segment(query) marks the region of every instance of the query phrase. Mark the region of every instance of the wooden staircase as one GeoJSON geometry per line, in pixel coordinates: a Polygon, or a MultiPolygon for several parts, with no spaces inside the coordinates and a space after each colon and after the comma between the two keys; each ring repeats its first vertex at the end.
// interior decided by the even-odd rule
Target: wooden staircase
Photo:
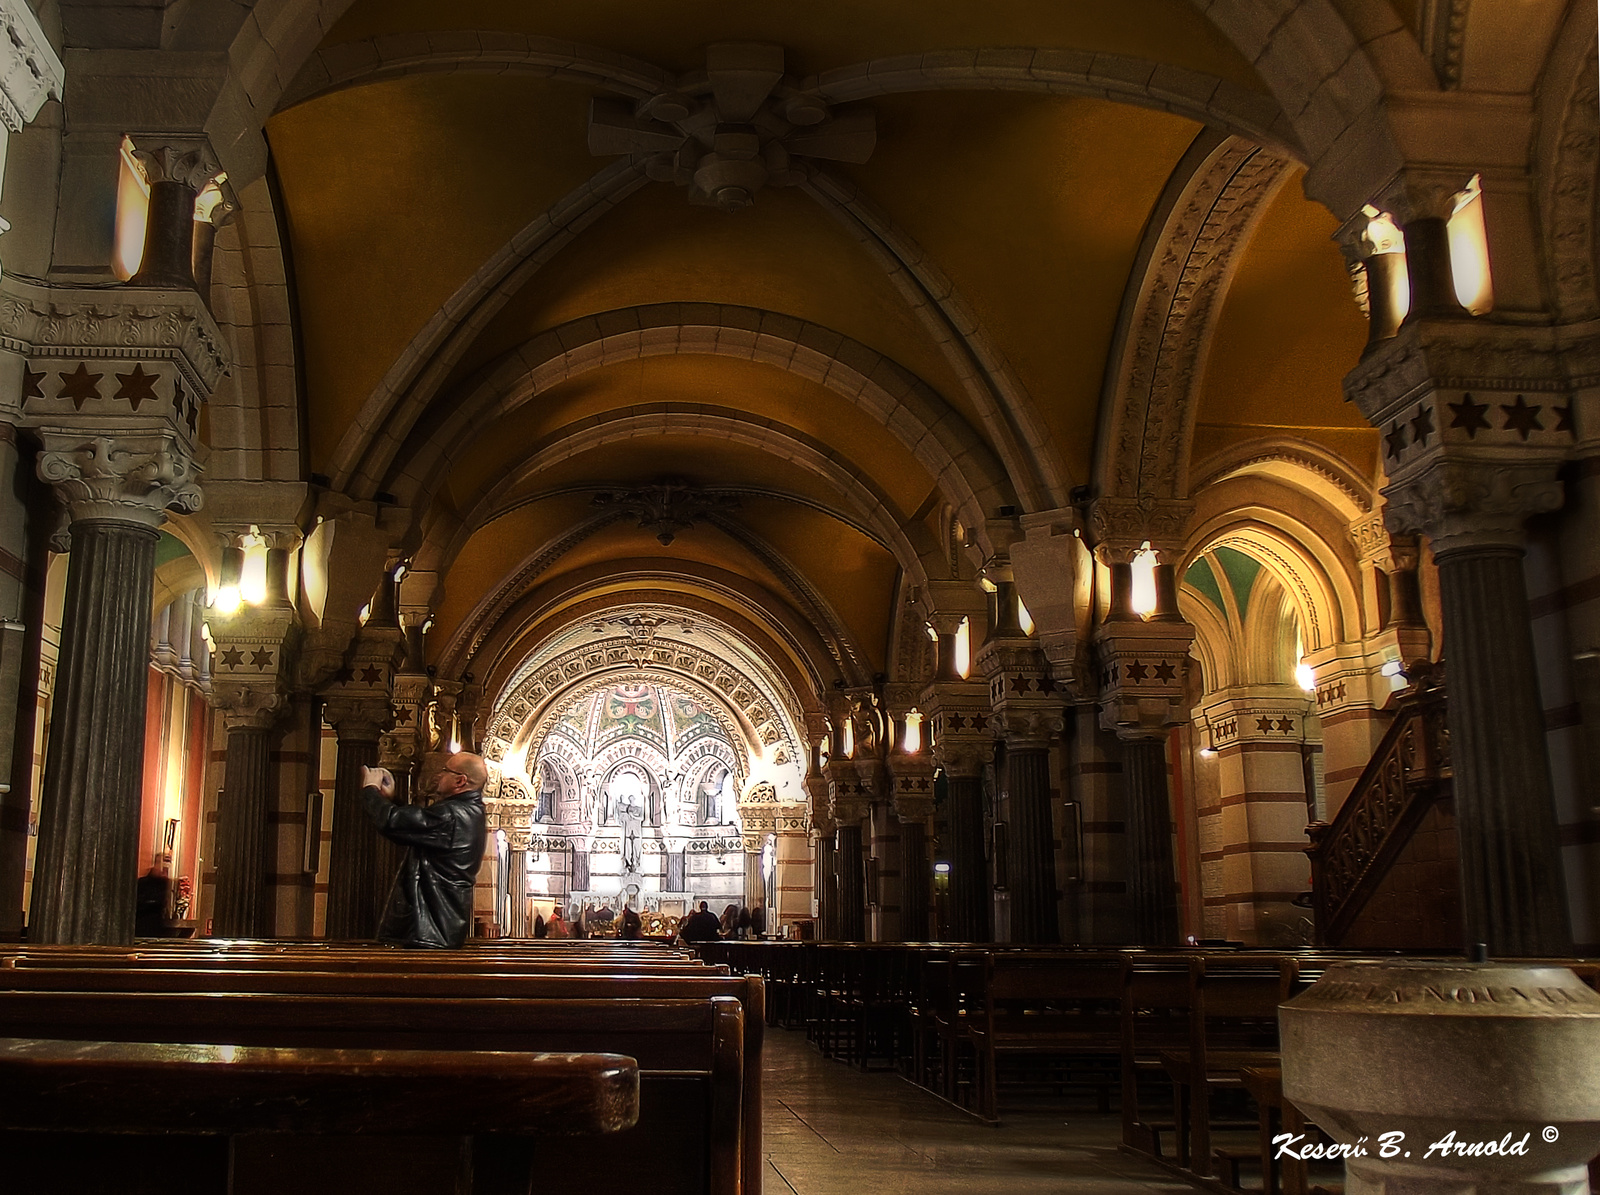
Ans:
{"type": "Polygon", "coordinates": [[[1318,821],[1308,826],[1317,945],[1338,947],[1434,803],[1453,795],[1442,666],[1414,665],[1409,673],[1413,684],[1399,695],[1392,722],[1356,784],[1331,823],[1318,821]]]}

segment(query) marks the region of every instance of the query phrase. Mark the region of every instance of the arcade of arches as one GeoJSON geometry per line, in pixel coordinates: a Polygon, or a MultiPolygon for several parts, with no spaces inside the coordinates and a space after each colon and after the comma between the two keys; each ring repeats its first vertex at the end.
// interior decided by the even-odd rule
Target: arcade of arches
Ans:
{"type": "Polygon", "coordinates": [[[1600,950],[1600,296],[1596,7],[1588,0],[1012,0],[981,4],[342,0],[0,0],[4,135],[0,323],[0,723],[0,934],[71,943],[132,940],[137,891],[154,892],[142,930],[249,937],[369,937],[396,862],[359,812],[359,768],[382,762],[414,788],[458,744],[490,760],[490,844],[476,902],[480,934],[523,936],[556,904],[765,904],[770,932],[861,940],[1486,946],[1502,956],[1600,950]]]}

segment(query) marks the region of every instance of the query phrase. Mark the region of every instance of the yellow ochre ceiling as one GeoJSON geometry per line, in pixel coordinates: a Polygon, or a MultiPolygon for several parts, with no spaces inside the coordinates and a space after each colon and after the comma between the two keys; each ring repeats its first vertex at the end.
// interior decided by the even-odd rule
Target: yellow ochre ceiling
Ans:
{"type": "MultiPolygon", "coordinates": [[[[681,187],[649,181],[543,261],[461,346],[418,420],[382,428],[411,448],[468,399],[484,375],[538,335],[597,314],[675,301],[754,308],[814,323],[880,354],[927,386],[940,434],[968,446],[966,465],[1003,453],[984,391],[1013,378],[1049,441],[1030,449],[1071,484],[1089,480],[1106,362],[1124,293],[1151,210],[1200,127],[1182,116],[1090,98],[999,90],[890,94],[864,101],[877,116],[877,146],[865,164],[818,164],[861,196],[964,320],[971,316],[999,374],[990,380],[912,284],[888,271],[879,246],[798,188],[765,187],[748,210],[731,214],[689,204],[681,187]]],[[[773,365],[726,356],[687,355],[613,361],[554,385],[515,409],[485,416],[452,448],[431,503],[463,547],[445,566],[437,645],[542,544],[585,517],[587,486],[648,485],[675,476],[703,486],[762,487],[795,500],[750,499],[732,516],[812,585],[876,667],[884,667],[898,572],[892,553],[818,507],[851,510],[851,500],[779,446],[790,436],[814,445],[841,470],[870,477],[892,517],[918,527],[941,502],[940,481],[906,446],[927,433],[886,425],[825,385],[773,365]],[[687,426],[595,444],[507,487],[531,455],[589,421],[656,404],[723,408],[739,415],[741,438],[772,429],[766,447],[687,426]],[[498,519],[476,530],[457,526],[497,486],[498,519]]],[[[312,471],[334,475],[362,410],[439,310],[529,223],[616,160],[589,155],[585,118],[596,84],[464,70],[391,78],[317,96],[275,115],[267,126],[293,256],[312,471]]],[[[701,69],[709,42],[754,41],[782,45],[795,78],[892,55],[956,48],[1020,46],[1090,50],[1182,66],[1261,92],[1262,82],[1189,0],[932,0],[863,4],[856,0],[714,0],[689,6],[637,0],[471,0],[358,0],[327,36],[324,46],[429,30],[497,30],[565,40],[676,72],[701,69]]],[[[1247,250],[1217,327],[1195,455],[1277,427],[1285,386],[1295,386],[1294,418],[1361,466],[1371,457],[1363,429],[1338,402],[1338,380],[1359,349],[1360,325],[1324,215],[1291,183],[1280,191],[1247,250]]],[[[735,571],[793,611],[803,605],[780,575],[738,538],[702,524],[663,548],[645,528],[610,527],[564,554],[544,582],[624,558],[735,571]]]]}

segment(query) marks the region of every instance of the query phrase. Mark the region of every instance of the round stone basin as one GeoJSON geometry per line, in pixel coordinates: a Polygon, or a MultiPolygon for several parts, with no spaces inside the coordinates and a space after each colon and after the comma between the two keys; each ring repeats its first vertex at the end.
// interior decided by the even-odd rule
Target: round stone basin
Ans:
{"type": "Polygon", "coordinates": [[[1587,1192],[1584,1166],[1600,1148],[1600,996],[1561,966],[1410,960],[1335,964],[1308,991],[1279,1007],[1284,1095],[1337,1141],[1366,1151],[1347,1160],[1348,1192],[1461,1191],[1474,1186],[1473,1176],[1505,1185],[1504,1191],[1587,1192]]]}

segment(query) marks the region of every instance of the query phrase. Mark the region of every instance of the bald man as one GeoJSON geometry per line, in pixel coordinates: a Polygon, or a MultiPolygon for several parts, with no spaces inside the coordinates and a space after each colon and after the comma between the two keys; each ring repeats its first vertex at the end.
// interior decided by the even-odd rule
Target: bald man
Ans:
{"type": "Polygon", "coordinates": [[[367,813],[384,836],[409,848],[398,875],[379,929],[378,941],[415,948],[454,948],[462,946],[471,928],[476,875],[483,857],[487,831],[481,792],[488,780],[486,764],[480,756],[464,752],[451,755],[433,781],[427,806],[395,804],[396,784],[388,769],[363,768],[362,801],[367,813]]]}

